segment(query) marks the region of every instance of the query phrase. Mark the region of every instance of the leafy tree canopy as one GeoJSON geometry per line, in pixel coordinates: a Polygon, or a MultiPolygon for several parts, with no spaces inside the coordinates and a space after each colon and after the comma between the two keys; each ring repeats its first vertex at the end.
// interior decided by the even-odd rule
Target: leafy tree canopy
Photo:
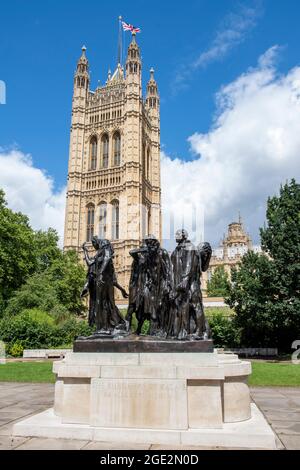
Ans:
{"type": "Polygon", "coordinates": [[[218,266],[214,271],[210,280],[208,281],[207,286],[207,292],[208,296],[215,297],[223,297],[227,295],[229,290],[229,283],[230,285],[228,273],[225,271],[224,266],[218,266]]]}
{"type": "Polygon", "coordinates": [[[56,231],[50,227],[47,231],[34,231],[30,226],[27,216],[13,211],[7,207],[4,192],[0,189],[0,314],[6,313],[12,315],[19,313],[25,309],[38,308],[46,312],[55,312],[55,315],[65,317],[68,313],[79,314],[85,310],[79,295],[85,280],[85,270],[78,260],[77,253],[70,251],[63,253],[58,244],[59,237],[56,231]]]}
{"type": "Polygon", "coordinates": [[[232,270],[232,283],[226,302],[236,311],[235,323],[241,332],[241,342],[243,346],[277,347],[290,352],[291,344],[295,339],[300,339],[300,185],[293,180],[280,188],[279,196],[275,196],[268,199],[266,216],[267,220],[266,226],[260,230],[262,246],[266,253],[261,255],[250,252],[244,256],[238,270],[232,270]]]}

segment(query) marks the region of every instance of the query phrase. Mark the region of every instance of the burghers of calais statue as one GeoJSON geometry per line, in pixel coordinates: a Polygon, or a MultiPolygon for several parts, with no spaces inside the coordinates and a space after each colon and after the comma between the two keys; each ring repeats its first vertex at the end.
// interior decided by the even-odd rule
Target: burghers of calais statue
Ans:
{"type": "Polygon", "coordinates": [[[93,258],[89,256],[86,244],[83,244],[84,257],[88,266],[87,281],[84,287],[81,295],[83,296],[89,293],[89,325],[96,325],[96,331],[95,336],[103,336],[121,333],[126,330],[126,324],[119,311],[115,303],[114,292],[114,287],[118,288],[121,292],[124,298],[128,297],[126,291],[118,284],[113,263],[114,250],[108,239],[100,239],[94,236],[92,239],[92,245],[96,252],[93,258]]]}
{"type": "Polygon", "coordinates": [[[140,336],[145,319],[149,321],[149,334],[153,336],[183,340],[201,340],[209,337],[209,328],[204,313],[201,289],[201,274],[208,269],[212,251],[208,242],[196,247],[189,240],[186,230],[181,229],[176,232],[176,239],[177,245],[170,257],[167,251],[161,247],[159,242],[154,235],[146,236],[140,248],[131,250],[129,254],[133,257],[129,289],[129,304],[127,314],[124,321],[115,303],[114,296],[114,286],[121,291],[124,298],[128,297],[126,291],[118,284],[113,263],[113,247],[109,241],[93,237],[92,244],[95,250],[95,256],[89,256],[86,244],[83,245],[84,256],[88,267],[87,281],[82,292],[82,296],[89,294],[89,325],[96,325],[96,333],[93,337],[102,336],[117,336],[131,331],[132,315],[136,315],[138,324],[136,333],[140,336]]]}
{"type": "Polygon", "coordinates": [[[129,306],[126,319],[128,329],[134,312],[138,322],[137,334],[141,334],[141,329],[145,320],[149,320],[150,324],[149,335],[154,336],[160,336],[179,339],[206,339],[209,335],[209,329],[204,313],[201,289],[201,274],[208,269],[212,251],[210,245],[206,243],[196,248],[188,239],[188,233],[184,230],[177,230],[176,235],[177,245],[170,258],[168,252],[160,247],[158,240],[152,235],[148,235],[139,249],[133,250],[130,253],[133,258],[129,291],[129,306]]]}

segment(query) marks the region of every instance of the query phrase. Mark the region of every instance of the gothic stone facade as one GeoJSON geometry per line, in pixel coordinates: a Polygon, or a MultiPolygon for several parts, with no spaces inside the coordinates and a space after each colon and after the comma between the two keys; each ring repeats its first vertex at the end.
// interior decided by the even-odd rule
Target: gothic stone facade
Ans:
{"type": "Polygon", "coordinates": [[[151,232],[161,240],[161,199],[160,176],[160,130],[159,97],[153,69],[151,69],[145,100],[142,95],[142,67],[140,51],[133,33],[128,50],[125,71],[119,63],[113,75],[109,73],[105,86],[98,86],[94,92],[90,90],[89,66],[84,46],[75,72],[69,159],[64,244],[64,249],[76,249],[80,254],[82,243],[91,241],[93,234],[112,240],[115,251],[115,265],[119,281],[127,289],[129,280],[131,261],[129,250],[139,245],[144,235],[151,232]]]}

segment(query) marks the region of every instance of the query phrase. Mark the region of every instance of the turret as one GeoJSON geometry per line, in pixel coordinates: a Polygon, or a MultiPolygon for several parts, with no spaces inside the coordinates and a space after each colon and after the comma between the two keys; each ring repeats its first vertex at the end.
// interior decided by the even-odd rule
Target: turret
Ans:
{"type": "Polygon", "coordinates": [[[155,110],[159,113],[159,96],[158,91],[157,84],[154,77],[154,70],[152,67],[150,70],[150,78],[147,84],[146,102],[146,106],[148,110],[155,110]]]}
{"type": "Polygon", "coordinates": [[[128,84],[132,83],[141,86],[141,62],[140,51],[139,47],[136,42],[136,34],[133,30],[132,35],[132,40],[128,48],[126,63],[126,79],[128,84]]]}
{"type": "Polygon", "coordinates": [[[86,55],[86,48],[84,45],[82,48],[82,54],[78,61],[76,71],[74,77],[74,96],[86,98],[89,88],[90,77],[89,74],[89,68],[88,61],[86,55]]]}

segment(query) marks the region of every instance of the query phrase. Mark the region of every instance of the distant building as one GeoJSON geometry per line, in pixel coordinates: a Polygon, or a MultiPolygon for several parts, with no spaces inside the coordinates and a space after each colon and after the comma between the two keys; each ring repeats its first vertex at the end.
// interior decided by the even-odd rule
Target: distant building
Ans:
{"type": "Polygon", "coordinates": [[[223,266],[230,278],[231,272],[231,268],[236,266],[241,260],[244,254],[251,250],[257,253],[263,252],[259,245],[253,245],[250,235],[245,231],[240,215],[238,222],[233,222],[228,225],[228,233],[221,242],[219,247],[213,249],[212,257],[208,271],[203,274],[203,288],[205,293],[207,287],[207,283],[211,278],[213,273],[218,266],[223,266]]]}

